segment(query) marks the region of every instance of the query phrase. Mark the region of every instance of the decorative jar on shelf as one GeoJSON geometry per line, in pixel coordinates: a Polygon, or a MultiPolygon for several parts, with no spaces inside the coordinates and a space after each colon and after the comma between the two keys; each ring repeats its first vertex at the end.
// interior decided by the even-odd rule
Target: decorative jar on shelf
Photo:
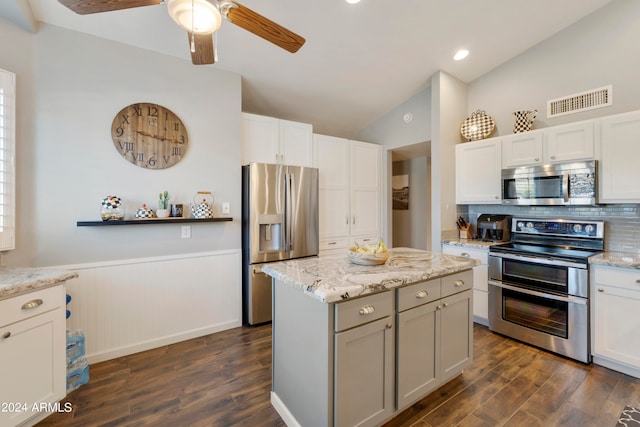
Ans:
{"type": "Polygon", "coordinates": [[[124,210],[121,199],[119,197],[110,195],[104,198],[101,203],[101,218],[103,221],[120,220],[124,220],[124,210]]]}

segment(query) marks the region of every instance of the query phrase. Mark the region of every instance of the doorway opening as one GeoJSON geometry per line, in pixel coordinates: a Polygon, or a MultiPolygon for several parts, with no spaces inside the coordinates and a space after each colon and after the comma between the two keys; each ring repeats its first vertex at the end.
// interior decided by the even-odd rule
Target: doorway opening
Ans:
{"type": "Polygon", "coordinates": [[[430,248],[430,215],[431,181],[430,175],[431,145],[430,141],[419,143],[392,149],[387,152],[388,175],[387,180],[388,210],[387,215],[388,221],[389,247],[406,247],[425,250],[430,248]]]}

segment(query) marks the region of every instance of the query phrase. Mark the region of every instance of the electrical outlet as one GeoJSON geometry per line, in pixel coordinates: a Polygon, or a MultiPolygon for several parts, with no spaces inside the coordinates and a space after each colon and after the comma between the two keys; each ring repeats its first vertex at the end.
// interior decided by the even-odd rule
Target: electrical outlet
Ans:
{"type": "Polygon", "coordinates": [[[223,202],[222,205],[222,214],[230,214],[230,203],[228,202],[223,202]]]}
{"type": "Polygon", "coordinates": [[[190,238],[191,238],[191,226],[182,226],[181,231],[181,236],[183,239],[190,238]]]}

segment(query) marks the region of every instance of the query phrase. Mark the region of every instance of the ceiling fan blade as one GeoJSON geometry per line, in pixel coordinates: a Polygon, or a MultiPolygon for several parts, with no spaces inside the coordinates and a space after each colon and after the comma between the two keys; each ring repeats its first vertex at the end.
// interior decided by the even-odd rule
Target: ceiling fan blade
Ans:
{"type": "MultiPolygon", "coordinates": [[[[202,65],[211,64],[215,63],[212,34],[194,34],[195,50],[191,52],[192,63],[195,65],[202,65]]],[[[187,32],[190,48],[191,46],[192,38],[191,33],[187,32]]]]}
{"type": "Polygon", "coordinates": [[[164,0],[57,0],[63,5],[74,12],[81,15],[104,12],[160,4],[164,0]]]}
{"type": "Polygon", "coordinates": [[[234,24],[292,53],[297,52],[305,42],[304,38],[296,34],[263,16],[236,2],[229,1],[221,3],[221,9],[227,19],[234,24]]]}

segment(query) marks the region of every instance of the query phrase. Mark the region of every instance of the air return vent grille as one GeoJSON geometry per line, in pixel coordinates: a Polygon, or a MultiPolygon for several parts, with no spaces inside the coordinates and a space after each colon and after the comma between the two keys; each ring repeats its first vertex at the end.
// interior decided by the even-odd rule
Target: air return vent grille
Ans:
{"type": "Polygon", "coordinates": [[[599,108],[606,106],[612,105],[612,85],[603,87],[547,101],[547,117],[550,118],[584,111],[599,108]]]}

